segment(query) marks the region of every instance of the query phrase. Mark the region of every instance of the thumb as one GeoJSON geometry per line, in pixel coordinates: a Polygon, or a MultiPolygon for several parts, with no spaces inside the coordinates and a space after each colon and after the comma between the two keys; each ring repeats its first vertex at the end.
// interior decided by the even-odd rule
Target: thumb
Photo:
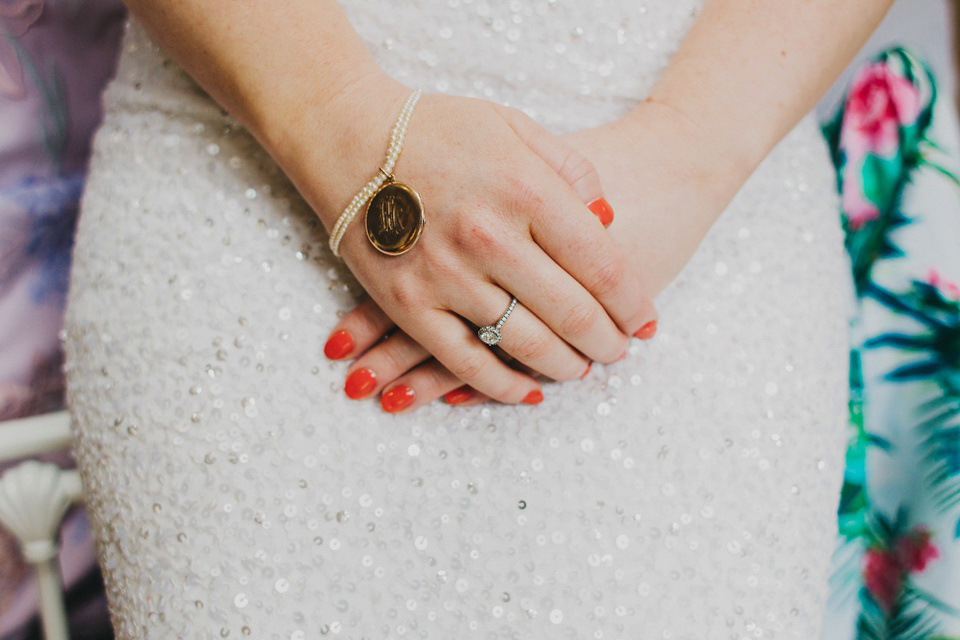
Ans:
{"type": "Polygon", "coordinates": [[[584,155],[544,128],[526,114],[516,109],[502,107],[500,114],[528,147],[539,156],[566,182],[570,185],[592,213],[597,216],[606,228],[613,222],[613,211],[603,195],[599,174],[591,161],[584,155]]]}

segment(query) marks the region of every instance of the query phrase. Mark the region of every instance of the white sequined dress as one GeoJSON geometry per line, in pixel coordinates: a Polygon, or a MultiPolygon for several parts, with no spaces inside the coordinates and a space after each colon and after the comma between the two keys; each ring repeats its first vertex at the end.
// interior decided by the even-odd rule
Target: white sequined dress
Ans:
{"type": "MultiPolygon", "coordinates": [[[[814,121],[806,119],[780,144],[725,211],[681,274],[657,297],[660,331],[649,343],[634,340],[625,361],[594,368],[582,382],[546,383],[542,405],[451,407],[439,401],[410,414],[386,415],[375,400],[351,401],[341,391],[346,364],[325,359],[322,344],[341,313],[353,307],[360,290],[344,265],[330,255],[323,227],[252,138],[221,110],[133,24],[128,28],[117,77],[105,95],[106,119],[98,134],[76,239],[64,334],[69,406],[74,415],[77,454],[118,638],[405,639],[530,638],[649,639],[818,638],[843,465],[848,381],[847,321],[852,293],[829,160],[814,121]]],[[[548,128],[560,133],[615,119],[647,94],[694,19],[700,3],[684,0],[348,0],[343,8],[386,70],[410,86],[494,100],[523,109],[548,128]]]]}

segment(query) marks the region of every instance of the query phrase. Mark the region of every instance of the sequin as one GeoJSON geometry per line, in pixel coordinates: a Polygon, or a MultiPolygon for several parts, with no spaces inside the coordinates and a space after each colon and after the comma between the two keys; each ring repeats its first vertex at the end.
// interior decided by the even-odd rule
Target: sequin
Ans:
{"type": "MultiPolygon", "coordinates": [[[[331,256],[317,217],[243,128],[209,101],[132,23],[106,105],[78,227],[64,331],[68,402],[76,417],[76,450],[119,638],[162,637],[350,638],[818,638],[845,441],[847,338],[844,310],[851,298],[829,160],[814,122],[808,118],[783,141],[740,192],[679,276],[656,298],[661,327],[653,341],[631,341],[627,359],[594,369],[582,382],[546,383],[544,402],[536,407],[428,405],[408,415],[385,416],[375,400],[354,402],[341,394],[346,364],[323,359],[325,334],[363,293],[345,265],[331,256]]],[[[698,0],[409,0],[352,0],[340,3],[386,72],[413,87],[509,103],[557,134],[603,123],[620,116],[649,91],[696,15],[698,0]]]]}

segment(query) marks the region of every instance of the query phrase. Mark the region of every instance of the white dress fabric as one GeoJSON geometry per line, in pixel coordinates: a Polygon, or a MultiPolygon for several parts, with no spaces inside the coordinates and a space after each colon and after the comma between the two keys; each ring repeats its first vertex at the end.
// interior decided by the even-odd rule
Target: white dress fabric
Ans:
{"type": "MultiPolygon", "coordinates": [[[[344,265],[330,254],[322,226],[265,153],[132,23],[127,32],[117,78],[109,87],[77,233],[64,333],[69,406],[74,416],[76,449],[118,638],[467,638],[714,639],[819,637],[844,456],[851,287],[830,164],[813,119],[804,120],[752,176],[677,278],[657,297],[660,331],[650,342],[633,341],[627,358],[571,383],[546,383],[541,405],[452,407],[439,401],[408,414],[386,415],[376,400],[350,401],[342,391],[346,363],[326,361],[322,344],[340,315],[354,306],[362,291],[344,265]]],[[[699,3],[682,0],[350,0],[343,8],[386,70],[412,87],[495,100],[521,109],[558,134],[615,119],[647,94],[697,14],[699,3]]]]}

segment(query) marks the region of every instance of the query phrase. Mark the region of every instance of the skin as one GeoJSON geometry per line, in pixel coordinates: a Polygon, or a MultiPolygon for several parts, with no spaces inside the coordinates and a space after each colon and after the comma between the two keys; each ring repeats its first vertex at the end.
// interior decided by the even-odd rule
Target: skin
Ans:
{"type": "MultiPolygon", "coordinates": [[[[597,168],[608,200],[617,213],[611,233],[649,294],[654,297],[682,270],[711,226],[763,158],[815,104],[864,43],[893,3],[873,0],[838,3],[810,1],[790,4],[760,1],[708,0],[687,37],[649,97],[620,120],[565,136],[566,141],[590,159],[597,168]]],[[[378,391],[405,386],[415,390],[414,401],[403,410],[413,410],[455,389],[470,389],[394,326],[373,301],[365,300],[332,330],[346,329],[356,336],[356,348],[344,358],[359,358],[350,365],[347,374],[366,366],[379,372],[378,391]],[[389,331],[387,341],[376,342],[389,331]]],[[[488,399],[474,389],[470,399],[456,404],[471,405],[488,399]]]]}
{"type": "MultiPolygon", "coordinates": [[[[377,366],[377,393],[404,385],[415,391],[409,411],[465,383],[477,391],[472,403],[487,398],[516,403],[540,388],[537,372],[561,381],[580,377],[590,360],[609,363],[625,352],[628,337],[657,316],[650,300],[681,270],[725,206],[767,153],[814,104],[867,38],[891,4],[891,0],[795,0],[709,0],[648,99],[617,121],[562,137],[552,135],[518,112],[486,101],[426,94],[415,111],[395,174],[416,187],[431,205],[431,227],[412,252],[400,258],[377,255],[356,225],[344,237],[340,252],[371,298],[336,325],[353,333],[356,347],[345,358],[361,356],[348,371],[377,366]],[[490,310],[506,308],[507,290],[520,300],[501,348],[487,349],[461,317],[478,326],[490,322],[490,310]],[[604,195],[617,213],[610,235],[582,204],[604,195]]],[[[410,89],[382,73],[333,0],[285,0],[267,4],[243,0],[128,0],[129,6],[166,49],[219,102],[243,122],[289,176],[329,230],[353,194],[381,162],[392,123],[410,89]]]]}
{"type": "MultiPolygon", "coordinates": [[[[430,229],[411,252],[399,257],[381,255],[369,245],[359,224],[352,224],[339,247],[345,262],[378,306],[407,334],[457,377],[499,401],[517,403],[541,387],[537,379],[505,364],[475,336],[463,319],[482,326],[492,308],[506,308],[510,292],[524,303],[511,319],[512,331],[500,346],[510,355],[556,379],[576,379],[591,359],[610,363],[625,353],[630,335],[657,316],[651,300],[611,238],[583,204],[602,196],[598,175],[589,160],[520,112],[485,100],[430,94],[423,96],[413,114],[395,176],[416,187],[431,210],[430,229]]],[[[382,73],[334,0],[281,0],[265,3],[248,0],[171,0],[163,3],[131,0],[128,6],[169,52],[215,99],[243,123],[280,165],[329,231],[349,201],[381,164],[394,120],[411,89],[382,73]]]]}

